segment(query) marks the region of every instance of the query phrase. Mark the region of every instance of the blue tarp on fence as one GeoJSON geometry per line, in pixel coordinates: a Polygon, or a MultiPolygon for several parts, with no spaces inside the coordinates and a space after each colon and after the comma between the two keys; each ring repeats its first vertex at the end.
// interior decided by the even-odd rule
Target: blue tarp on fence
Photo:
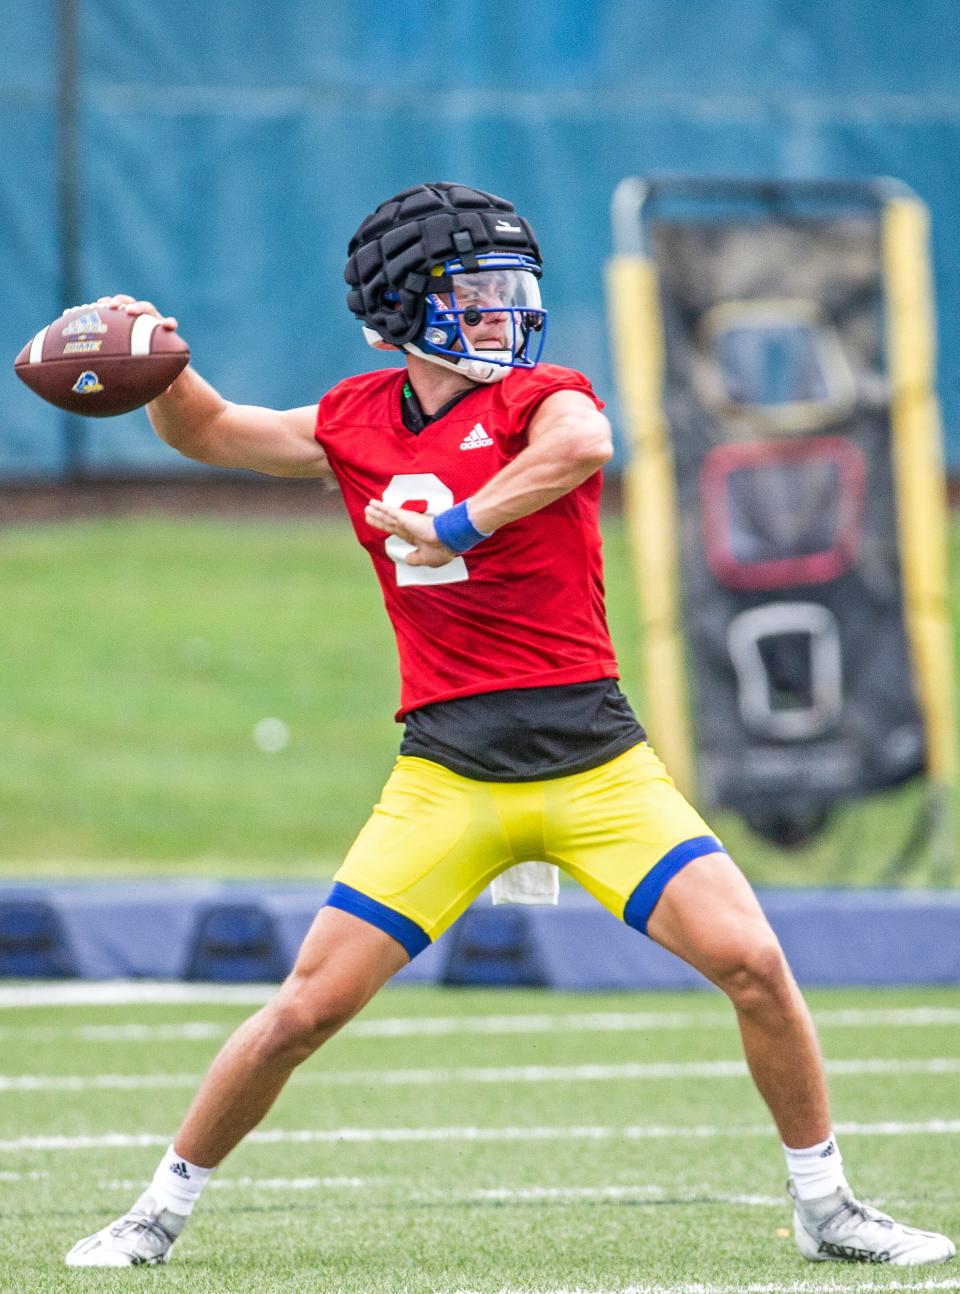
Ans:
{"type": "MultiPolygon", "coordinates": [[[[79,23],[81,201],[77,227],[83,297],[117,289],[143,294],[178,316],[199,368],[231,398],[285,407],[309,403],[341,376],[377,363],[345,309],[341,276],[347,239],[365,213],[390,193],[424,179],[456,179],[509,195],[536,226],[546,257],[545,295],[552,312],[548,358],[587,370],[616,415],[601,274],[610,249],[608,203],[623,175],[666,171],[798,178],[893,175],[913,186],[933,211],[942,348],[941,382],[950,464],[960,469],[960,93],[960,53],[954,0],[855,1],[840,8],[826,0],[758,0],[733,8],[724,0],[695,0],[680,7],[662,0],[531,0],[491,19],[465,6],[410,0],[390,19],[372,0],[291,0],[279,12],[247,0],[199,5],[185,0],[149,7],[134,0],[76,0],[79,23]]],[[[17,382],[8,363],[33,332],[71,303],[62,299],[57,211],[55,1],[40,0],[5,23],[0,56],[0,229],[0,354],[9,358],[0,368],[0,479],[51,478],[63,470],[62,419],[17,382]]],[[[89,472],[170,471],[184,462],[153,439],[143,414],[82,424],[82,461],[89,472]]]]}

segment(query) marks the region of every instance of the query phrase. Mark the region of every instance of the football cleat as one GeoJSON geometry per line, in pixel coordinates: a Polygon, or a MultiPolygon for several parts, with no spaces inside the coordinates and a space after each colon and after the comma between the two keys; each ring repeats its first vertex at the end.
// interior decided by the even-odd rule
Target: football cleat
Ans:
{"type": "Polygon", "coordinates": [[[900,1224],[886,1214],[859,1202],[848,1190],[838,1189],[829,1197],[815,1202],[818,1217],[798,1201],[792,1179],[788,1184],[788,1191],[795,1202],[793,1225],[795,1241],[803,1257],[814,1262],[824,1261],[905,1266],[942,1263],[954,1257],[956,1252],[955,1244],[945,1236],[900,1224]]]}
{"type": "Polygon", "coordinates": [[[138,1265],[158,1265],[166,1262],[173,1245],[187,1223],[187,1217],[159,1207],[147,1191],[140,1197],[129,1212],[98,1232],[79,1241],[65,1257],[65,1264],[72,1267],[118,1267],[138,1265]]]}

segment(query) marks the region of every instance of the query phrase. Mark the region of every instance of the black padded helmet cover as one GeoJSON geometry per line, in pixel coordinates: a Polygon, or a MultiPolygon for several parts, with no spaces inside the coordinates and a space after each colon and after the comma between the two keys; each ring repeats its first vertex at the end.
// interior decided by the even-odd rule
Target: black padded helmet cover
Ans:
{"type": "Polygon", "coordinates": [[[400,346],[416,337],[423,321],[431,268],[450,259],[460,258],[468,270],[474,257],[495,251],[529,256],[540,262],[540,250],[531,227],[508,200],[483,191],[448,182],[413,186],[381,204],[362,223],[350,241],[344,276],[350,288],[346,300],[351,312],[390,343],[400,346]]]}

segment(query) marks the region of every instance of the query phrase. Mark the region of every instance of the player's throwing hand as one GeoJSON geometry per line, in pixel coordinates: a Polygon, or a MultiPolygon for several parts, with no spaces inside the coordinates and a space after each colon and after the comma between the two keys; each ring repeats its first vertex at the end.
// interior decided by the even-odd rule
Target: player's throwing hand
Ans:
{"type": "Polygon", "coordinates": [[[109,308],[125,310],[129,314],[136,316],[147,314],[160,318],[162,327],[173,332],[178,326],[176,318],[169,316],[163,317],[153,303],[143,300],[138,300],[126,294],[113,294],[99,297],[95,304],[109,308]]]}
{"type": "Polygon", "coordinates": [[[375,528],[395,535],[413,546],[414,550],[406,556],[405,561],[410,566],[440,567],[450,562],[457,555],[437,539],[433,519],[425,514],[386,505],[381,500],[371,499],[365,510],[365,518],[368,524],[375,528]]]}

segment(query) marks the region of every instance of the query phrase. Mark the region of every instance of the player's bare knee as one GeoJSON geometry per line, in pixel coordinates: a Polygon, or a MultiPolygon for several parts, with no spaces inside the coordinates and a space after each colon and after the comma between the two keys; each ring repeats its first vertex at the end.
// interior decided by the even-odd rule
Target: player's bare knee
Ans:
{"type": "Polygon", "coordinates": [[[768,937],[758,940],[744,941],[729,951],[715,977],[716,981],[738,1009],[748,1013],[784,1003],[791,995],[792,979],[784,954],[772,931],[768,937]]]}
{"type": "Polygon", "coordinates": [[[267,1008],[263,1041],[266,1050],[273,1054],[284,1054],[297,1065],[306,1059],[349,1020],[358,1007],[353,995],[341,989],[332,989],[315,983],[310,979],[290,978],[267,1008]]]}

